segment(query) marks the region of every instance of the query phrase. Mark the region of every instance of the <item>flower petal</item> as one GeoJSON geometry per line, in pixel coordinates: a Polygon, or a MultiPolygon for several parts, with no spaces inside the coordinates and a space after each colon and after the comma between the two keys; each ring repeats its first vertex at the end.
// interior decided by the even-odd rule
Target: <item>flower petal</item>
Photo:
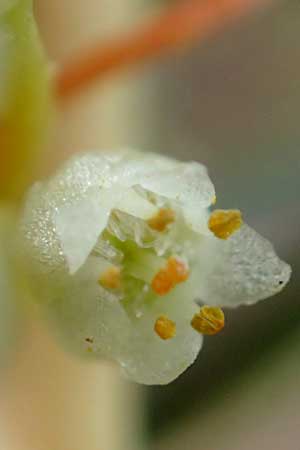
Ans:
{"type": "Polygon", "coordinates": [[[163,196],[177,201],[182,204],[194,205],[198,208],[204,208],[210,206],[215,196],[214,187],[207,174],[206,168],[200,164],[195,162],[183,163],[178,162],[177,166],[168,168],[158,171],[149,172],[141,183],[144,188],[163,196]]]}
{"type": "Polygon", "coordinates": [[[195,331],[190,325],[191,319],[195,313],[199,309],[196,304],[188,299],[184,287],[176,289],[176,294],[173,293],[160,299],[155,299],[155,304],[151,310],[146,312],[143,316],[136,321],[135,329],[131,329],[126,351],[122,351],[121,358],[118,359],[127,377],[137,382],[150,385],[155,384],[166,384],[172,381],[188,368],[194,361],[202,347],[203,339],[202,335],[195,331]],[[174,338],[164,341],[154,333],[154,325],[157,318],[163,314],[176,323],[176,335],[174,338]]]}
{"type": "Polygon", "coordinates": [[[126,213],[139,218],[146,220],[154,216],[157,212],[157,208],[152,204],[140,195],[132,188],[125,190],[120,185],[119,191],[122,195],[119,200],[115,203],[115,208],[126,213]]]}
{"type": "Polygon", "coordinates": [[[281,290],[289,280],[291,272],[290,266],[278,258],[271,243],[257,233],[247,225],[243,225],[240,230],[234,233],[227,241],[219,240],[215,238],[204,239],[201,249],[201,259],[204,264],[198,268],[198,274],[201,278],[199,296],[204,303],[214,305],[233,307],[243,304],[252,304],[275,294],[281,290]]]}
{"type": "Polygon", "coordinates": [[[190,324],[191,318],[198,308],[193,302],[183,304],[183,293],[178,290],[178,298],[170,298],[158,299],[153,308],[141,311],[141,317],[131,317],[126,312],[120,301],[110,298],[100,286],[95,281],[101,269],[99,258],[91,256],[84,265],[78,271],[74,277],[67,277],[66,275],[50,274],[50,280],[38,280],[42,283],[37,286],[39,294],[45,301],[44,305],[47,309],[46,316],[52,320],[57,334],[67,349],[87,358],[98,359],[105,357],[117,360],[122,367],[124,373],[132,380],[146,384],[165,384],[173,380],[189,366],[195,359],[202,345],[202,336],[193,330],[190,324]],[[166,314],[176,322],[176,337],[167,341],[162,340],[154,333],[154,324],[157,317],[162,314],[166,314]]]}
{"type": "Polygon", "coordinates": [[[112,205],[112,198],[116,195],[111,190],[103,189],[90,189],[85,196],[80,198],[75,202],[71,204],[66,204],[58,208],[54,221],[56,226],[56,230],[62,249],[68,263],[70,273],[74,274],[85,261],[95,245],[99,236],[106,226],[110,213],[112,205]]]}
{"type": "Polygon", "coordinates": [[[107,188],[118,183],[123,189],[139,185],[146,189],[159,195],[176,201],[180,203],[194,205],[198,208],[205,208],[211,204],[215,196],[215,190],[204,166],[195,162],[189,162],[185,163],[170,159],[154,153],[145,153],[125,149],[114,153],[94,152],[72,158],[62,170],[59,175],[63,174],[65,181],[69,185],[79,185],[86,190],[86,186],[96,185],[107,188]]]}
{"type": "Polygon", "coordinates": [[[196,205],[189,205],[182,208],[182,209],[185,220],[188,226],[194,231],[203,235],[211,235],[211,233],[207,226],[210,212],[208,208],[201,208],[196,205]]]}
{"type": "Polygon", "coordinates": [[[148,190],[162,196],[179,202],[183,204],[193,204],[200,208],[204,208],[211,204],[215,196],[215,192],[214,187],[208,175],[205,167],[199,163],[195,162],[181,162],[153,153],[146,153],[134,151],[119,151],[120,158],[115,167],[117,177],[121,184],[130,185],[138,184],[148,190]]]}
{"type": "Polygon", "coordinates": [[[134,187],[139,185],[156,193],[181,202],[198,202],[197,209],[193,204],[190,208],[201,213],[192,216],[194,225],[204,230],[203,221],[206,216],[204,205],[208,205],[214,195],[214,188],[207,175],[206,169],[202,165],[194,163],[183,163],[153,154],[125,150],[114,153],[95,152],[73,157],[57,173],[53,178],[32,190],[28,197],[26,218],[33,223],[26,225],[35,236],[34,242],[43,247],[42,253],[44,260],[61,263],[63,258],[67,261],[71,273],[75,273],[86,259],[98,237],[105,227],[111,210],[116,208],[142,219],[148,219],[157,212],[156,207],[138,193],[134,187]],[[56,253],[56,258],[51,257],[51,253],[56,253]]]}

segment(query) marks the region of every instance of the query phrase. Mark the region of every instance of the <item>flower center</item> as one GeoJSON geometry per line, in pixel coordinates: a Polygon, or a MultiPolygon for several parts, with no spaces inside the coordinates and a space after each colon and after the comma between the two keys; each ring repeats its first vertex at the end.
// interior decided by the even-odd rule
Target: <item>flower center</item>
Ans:
{"type": "MultiPolygon", "coordinates": [[[[150,219],[144,220],[118,210],[112,212],[107,228],[102,234],[96,249],[106,262],[98,280],[99,284],[108,294],[120,302],[132,320],[137,320],[154,307],[157,311],[158,297],[162,297],[174,291],[178,285],[187,281],[191,270],[189,266],[189,253],[185,251],[188,248],[195,252],[198,245],[193,241],[198,238],[186,225],[180,211],[168,207],[164,207],[159,209],[156,215],[150,219]]],[[[191,326],[198,332],[205,334],[215,334],[224,327],[224,315],[221,309],[206,306],[202,308],[191,320],[191,326]]],[[[235,230],[240,222],[240,216],[235,212],[215,212],[211,217],[209,223],[211,229],[217,234],[227,236],[235,230]]],[[[174,338],[176,333],[176,323],[158,311],[158,315],[153,325],[154,332],[163,340],[174,338]]],[[[165,302],[181,301],[184,309],[185,295],[179,299],[174,292],[174,298],[168,297],[165,302]]]]}

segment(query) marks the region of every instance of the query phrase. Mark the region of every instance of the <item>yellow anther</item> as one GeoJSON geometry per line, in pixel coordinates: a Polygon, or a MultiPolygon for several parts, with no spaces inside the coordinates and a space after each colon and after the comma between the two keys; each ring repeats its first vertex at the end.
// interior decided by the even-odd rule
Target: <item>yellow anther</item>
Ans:
{"type": "Polygon", "coordinates": [[[151,285],[152,289],[159,295],[165,295],[179,283],[186,281],[188,279],[189,273],[187,265],[182,261],[175,257],[170,257],[167,262],[166,267],[160,269],[153,279],[151,285]]]}
{"type": "Polygon", "coordinates": [[[243,222],[240,210],[216,210],[212,212],[212,213],[209,219],[208,224],[209,229],[213,232],[215,236],[221,239],[225,239],[229,238],[232,234],[240,228],[243,222]]]}
{"type": "Polygon", "coordinates": [[[224,328],[225,320],[224,314],[221,308],[216,307],[204,306],[200,309],[199,313],[195,314],[191,322],[192,327],[197,331],[202,334],[208,335],[212,335],[216,334],[224,328]]]}
{"type": "Polygon", "coordinates": [[[156,321],[154,327],[154,329],[156,333],[161,339],[165,340],[173,338],[176,334],[176,324],[166,316],[165,315],[161,315],[156,321]]]}
{"type": "Polygon", "coordinates": [[[215,195],[212,200],[212,205],[215,205],[217,201],[217,199],[216,195],[215,195]]]}
{"type": "Polygon", "coordinates": [[[119,289],[121,286],[121,272],[120,268],[115,266],[112,266],[108,268],[100,275],[99,281],[98,279],[99,284],[106,288],[111,289],[119,289]]]}
{"type": "Polygon", "coordinates": [[[174,211],[170,208],[161,208],[156,215],[148,220],[147,222],[150,227],[151,228],[157,231],[162,232],[166,229],[168,225],[174,222],[176,216],[174,211]]]}

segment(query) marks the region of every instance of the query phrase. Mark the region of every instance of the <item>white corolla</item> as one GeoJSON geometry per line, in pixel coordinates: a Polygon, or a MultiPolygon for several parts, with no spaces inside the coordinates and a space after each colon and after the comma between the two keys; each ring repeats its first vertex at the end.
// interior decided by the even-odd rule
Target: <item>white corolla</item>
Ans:
{"type": "Polygon", "coordinates": [[[195,162],[184,163],[155,154],[126,150],[117,152],[94,152],[73,157],[60,171],[47,181],[35,184],[28,195],[22,221],[21,230],[29,269],[33,278],[37,296],[43,312],[54,324],[58,335],[68,348],[90,358],[110,358],[118,361],[126,375],[135,381],[147,384],[163,384],[172,381],[194,361],[202,345],[203,334],[215,334],[224,326],[224,314],[220,308],[254,303],[280,291],[290,278],[291,268],[277,257],[271,244],[242,222],[241,213],[237,210],[208,210],[216,199],[213,185],[204,166],[195,162]]]}

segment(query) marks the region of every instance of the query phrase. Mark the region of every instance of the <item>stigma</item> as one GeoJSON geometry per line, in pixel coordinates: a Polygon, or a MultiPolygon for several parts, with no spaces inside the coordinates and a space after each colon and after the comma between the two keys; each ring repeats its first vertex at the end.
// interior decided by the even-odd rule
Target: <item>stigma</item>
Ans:
{"type": "Polygon", "coordinates": [[[176,333],[176,324],[166,316],[164,315],[160,315],[162,316],[159,316],[155,323],[154,328],[154,330],[159,337],[164,340],[167,340],[172,338],[175,337],[176,333]]]}
{"type": "Polygon", "coordinates": [[[148,220],[147,222],[150,227],[151,228],[157,231],[162,232],[166,230],[167,226],[174,222],[175,220],[175,212],[170,208],[161,208],[156,215],[148,220]]]}
{"type": "Polygon", "coordinates": [[[209,229],[213,232],[216,237],[226,240],[236,231],[240,228],[243,222],[240,210],[216,210],[211,213],[208,223],[209,229]]]}
{"type": "Polygon", "coordinates": [[[220,332],[224,328],[225,322],[225,318],[222,309],[217,307],[204,306],[200,309],[199,313],[195,314],[191,322],[191,326],[197,331],[202,334],[207,335],[214,335],[220,332]]]}
{"type": "Polygon", "coordinates": [[[162,296],[168,293],[178,284],[187,280],[189,276],[189,271],[186,263],[183,261],[175,257],[170,257],[167,262],[167,265],[158,271],[154,277],[151,284],[153,291],[162,296]]]}

